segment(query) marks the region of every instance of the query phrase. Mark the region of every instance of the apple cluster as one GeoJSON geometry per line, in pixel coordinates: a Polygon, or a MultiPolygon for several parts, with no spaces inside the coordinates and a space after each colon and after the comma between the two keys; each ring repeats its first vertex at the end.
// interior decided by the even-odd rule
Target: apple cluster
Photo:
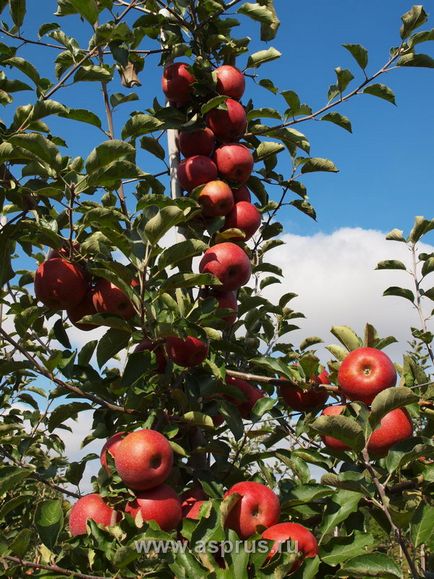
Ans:
{"type": "MultiPolygon", "coordinates": [[[[177,527],[182,518],[181,501],[174,489],[165,483],[171,472],[173,461],[173,452],[169,442],[159,431],[143,429],[127,434],[121,431],[108,439],[102,449],[100,458],[102,467],[111,475],[107,454],[111,455],[117,471],[125,486],[134,492],[135,498],[125,505],[125,512],[130,514],[134,519],[140,514],[142,521],[155,520],[163,530],[169,531],[177,527]]],[[[120,519],[120,514],[106,504],[99,494],[95,493],[80,498],[73,506],[70,513],[69,524],[71,535],[76,536],[86,533],[86,523],[90,519],[104,526],[114,525],[120,519]]]]}

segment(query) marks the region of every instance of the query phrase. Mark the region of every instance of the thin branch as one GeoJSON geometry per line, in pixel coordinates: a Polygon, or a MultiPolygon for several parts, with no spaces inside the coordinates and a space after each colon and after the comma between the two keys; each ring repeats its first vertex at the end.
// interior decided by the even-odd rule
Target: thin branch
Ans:
{"type": "Polygon", "coordinates": [[[92,393],[86,392],[74,385],[66,382],[58,378],[52,373],[46,369],[24,348],[6,332],[0,327],[0,336],[24,356],[27,360],[31,362],[38,373],[44,376],[57,385],[85,399],[87,399],[99,405],[115,412],[124,413],[132,415],[141,415],[136,410],[127,408],[108,402],[99,396],[92,393]]]}
{"type": "Polygon", "coordinates": [[[46,565],[25,560],[18,557],[7,555],[3,555],[1,559],[20,565],[22,567],[49,571],[61,575],[65,575],[79,579],[108,579],[108,577],[84,574],[79,572],[60,567],[57,565],[46,565]]]}
{"type": "Polygon", "coordinates": [[[61,45],[43,42],[44,41],[38,41],[27,38],[22,36],[18,34],[13,34],[1,27],[0,32],[11,38],[16,39],[14,40],[19,40],[27,44],[37,45],[39,46],[51,48],[64,51],[65,47],[61,45]]]}
{"type": "MultiPolygon", "coordinates": [[[[295,388],[300,389],[300,385],[295,382],[290,380],[286,378],[280,378],[278,379],[266,376],[259,375],[242,372],[231,370],[227,370],[226,373],[229,376],[255,382],[269,384],[277,386],[278,385],[287,385],[292,386],[295,388]]],[[[315,385],[315,389],[326,390],[330,392],[335,393],[339,391],[339,387],[337,386],[319,384],[321,385],[315,385]]]]}
{"type": "MultiPolygon", "coordinates": [[[[347,101],[353,97],[361,93],[362,89],[381,75],[393,69],[389,68],[394,61],[401,56],[401,46],[394,55],[389,59],[385,65],[372,76],[367,78],[356,88],[338,100],[333,102],[331,102],[311,114],[282,123],[282,124],[267,128],[259,133],[262,135],[307,121],[316,119],[320,115],[341,104],[347,101]]],[[[251,133],[246,133],[246,137],[254,135],[251,133]]]]}
{"type": "Polygon", "coordinates": [[[414,579],[419,579],[420,576],[415,564],[407,547],[406,541],[404,539],[400,530],[395,524],[393,520],[388,507],[389,503],[389,500],[385,492],[385,487],[379,480],[377,474],[371,464],[367,448],[365,447],[362,452],[363,459],[365,468],[367,469],[376,488],[381,500],[381,509],[385,515],[393,531],[405,557],[412,575],[414,579]]]}

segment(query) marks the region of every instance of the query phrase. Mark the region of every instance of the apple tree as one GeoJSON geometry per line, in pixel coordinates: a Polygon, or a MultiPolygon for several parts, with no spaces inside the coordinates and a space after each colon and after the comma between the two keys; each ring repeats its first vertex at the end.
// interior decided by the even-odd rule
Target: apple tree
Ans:
{"type": "Polygon", "coordinates": [[[418,217],[408,237],[394,229],[388,238],[409,245],[409,264],[391,258],[377,267],[409,272],[412,287],[391,286],[384,293],[409,300],[421,319],[404,359],[392,361],[383,350],[396,339],[382,336],[368,323],[361,338],[350,327],[335,327],[325,367],[317,356],[321,337],[308,337],[295,346],[291,336],[303,314],[292,308],[293,293],[283,293],[276,304],[263,297],[265,288],[282,282],[283,272],[267,258],[269,250],[282,246],[280,215],[286,208],[317,218],[303,177],[312,172],[337,172],[334,162],[322,156],[312,156],[309,138],[294,126],[322,120],[351,131],[351,120],[338,110],[347,100],[372,96],[394,103],[396,98],[382,77],[402,67],[433,67],[434,59],[418,50],[434,37],[422,5],[405,12],[395,44],[379,70],[371,70],[367,49],[357,44],[343,45],[355,61],[352,70],[339,67],[323,102],[310,107],[289,86],[279,87],[266,75],[267,63],[282,56],[271,44],[281,24],[273,0],[130,0],[63,0],[41,3],[39,14],[23,0],[1,0],[0,99],[5,111],[0,126],[1,290],[0,558],[3,577],[231,577],[430,577],[434,571],[434,547],[432,494],[434,445],[433,335],[428,325],[434,292],[426,280],[434,270],[434,255],[419,251],[422,237],[434,228],[434,221],[418,217]],[[65,437],[102,450],[75,461],[65,454],[65,437]],[[254,106],[252,87],[266,95],[267,106],[254,106]],[[158,69],[162,85],[150,83],[148,71],[158,69]],[[247,36],[254,24],[257,37],[247,36]]]}

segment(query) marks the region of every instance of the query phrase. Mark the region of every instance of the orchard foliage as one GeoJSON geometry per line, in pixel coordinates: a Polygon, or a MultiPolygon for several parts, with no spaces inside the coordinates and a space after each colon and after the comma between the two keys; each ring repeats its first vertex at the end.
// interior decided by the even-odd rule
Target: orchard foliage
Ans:
{"type": "MultiPolygon", "coordinates": [[[[395,96],[381,77],[396,67],[434,67],[434,59],[418,50],[434,37],[423,8],[415,5],[403,17],[398,40],[379,71],[371,70],[367,49],[357,44],[344,44],[354,60],[354,69],[335,68],[336,79],[316,108],[303,102],[288,86],[278,87],[266,75],[266,64],[282,56],[272,45],[280,24],[273,0],[188,0],[59,0],[40,4],[47,21],[35,32],[27,17],[25,0],[0,0],[2,42],[0,46],[0,101],[6,111],[0,125],[0,206],[4,219],[0,228],[1,294],[0,554],[3,576],[146,577],[363,577],[418,577],[434,569],[431,553],[434,549],[432,492],[434,444],[433,336],[427,325],[434,290],[425,283],[434,269],[434,255],[419,252],[422,236],[434,229],[434,221],[418,217],[408,238],[396,229],[387,238],[408,244],[412,258],[408,264],[392,259],[378,264],[378,269],[408,270],[412,287],[389,287],[384,294],[408,299],[419,314],[420,326],[411,330],[414,340],[402,363],[396,361],[398,383],[379,392],[369,405],[354,398],[340,414],[316,416],[326,401],[346,404],[338,379],[340,365],[350,352],[364,346],[381,351],[396,340],[392,337],[381,338],[369,323],[362,338],[347,326],[331,328],[337,343],[330,346],[326,375],[314,348],[323,340],[314,336],[295,346],[291,336],[303,314],[290,307],[295,294],[286,292],[276,304],[263,297],[265,287],[281,283],[283,272],[268,260],[267,251],[283,245],[279,211],[285,206],[316,218],[304,179],[311,172],[337,172],[334,162],[322,156],[312,156],[309,138],[294,126],[316,120],[331,122],[351,132],[351,121],[337,109],[352,97],[372,95],[395,104],[395,96]],[[194,516],[158,525],[158,517],[147,517],[125,473],[134,468],[107,452],[98,475],[92,478],[93,492],[109,506],[98,522],[88,520],[86,534],[72,533],[67,521],[72,504],[80,498],[85,467],[100,458],[91,452],[77,463],[65,456],[64,434],[73,432],[78,416],[91,416],[83,445],[139,430],[157,430],[169,443],[173,461],[156,487],[139,489],[138,493],[162,493],[174,506],[182,494],[186,507],[199,501],[194,516]],[[203,186],[217,175],[180,194],[174,133],[212,126],[225,142],[226,121],[232,113],[247,117],[236,136],[256,164],[246,183],[262,222],[253,236],[224,211],[211,216],[203,186]],[[260,482],[277,496],[274,515],[250,537],[238,553],[212,553],[195,550],[198,542],[239,540],[233,525],[226,524],[242,507],[240,493],[227,491],[239,482],[260,482]],[[235,285],[236,299],[222,300],[220,275],[197,264],[211,246],[232,243],[252,267],[252,277],[235,285]],[[279,522],[308,528],[309,548],[270,557],[251,548],[267,526],[279,522]],[[379,459],[369,455],[369,439],[390,412],[407,408],[414,432],[379,459]],[[146,70],[161,65],[161,77],[172,63],[185,62],[185,73],[192,80],[187,100],[174,93],[168,107],[160,86],[151,87],[154,98],[143,98],[142,83],[149,93],[146,70]],[[215,71],[221,65],[237,66],[247,80],[242,105],[229,103],[215,71]],[[186,552],[139,553],[136,540],[187,541],[186,552]],[[71,126],[78,132],[85,125],[94,130],[96,147],[81,141],[79,157],[68,154],[71,126]],[[271,106],[256,108],[248,90],[254,83],[268,94],[271,106]],[[30,46],[44,52],[46,67],[40,71],[21,50],[30,46]],[[77,89],[86,92],[92,110],[72,106],[77,89]],[[296,412],[288,388],[312,401],[296,412]],[[260,40],[252,41],[244,32],[250,20],[257,22],[260,40]],[[82,347],[74,347],[75,326],[83,332],[99,327],[100,333],[81,334],[82,347]],[[335,450],[322,442],[331,436],[347,450],[335,450]],[[156,174],[145,171],[151,160],[162,167],[156,174]],[[51,291],[68,269],[68,283],[51,291]],[[320,482],[310,468],[325,470],[320,482]]],[[[249,192],[236,190],[247,205],[249,192]]],[[[233,179],[229,172],[224,178],[234,189],[233,179]]]]}

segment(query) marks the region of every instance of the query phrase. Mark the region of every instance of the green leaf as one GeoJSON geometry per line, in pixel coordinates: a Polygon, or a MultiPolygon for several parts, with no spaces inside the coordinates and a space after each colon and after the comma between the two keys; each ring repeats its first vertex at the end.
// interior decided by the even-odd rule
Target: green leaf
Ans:
{"type": "Polygon", "coordinates": [[[337,78],[337,87],[340,93],[343,93],[349,84],[354,78],[354,77],[350,70],[341,68],[342,67],[336,67],[335,71],[337,78]]]}
{"type": "Polygon", "coordinates": [[[348,351],[354,350],[362,346],[362,341],[349,326],[332,326],[331,333],[346,347],[348,351]]]}
{"type": "Polygon", "coordinates": [[[17,56],[15,56],[3,61],[2,65],[8,65],[16,68],[20,70],[24,74],[30,78],[35,84],[35,85],[39,86],[41,79],[39,74],[37,70],[29,61],[17,56]]]}
{"type": "Polygon", "coordinates": [[[92,25],[93,25],[97,22],[99,13],[98,6],[96,0],[70,0],[70,2],[77,12],[84,18],[92,25]]]}
{"type": "Polygon", "coordinates": [[[96,355],[98,364],[100,368],[115,355],[123,349],[127,347],[130,337],[129,333],[121,330],[113,329],[109,329],[99,342],[97,348],[96,355]]]}
{"type": "Polygon", "coordinates": [[[179,273],[172,276],[160,285],[160,292],[163,293],[169,289],[197,287],[209,285],[212,286],[217,286],[222,284],[218,279],[210,274],[199,274],[189,273],[183,274],[179,273]]]}
{"type": "Polygon", "coordinates": [[[424,261],[421,272],[423,277],[424,277],[433,272],[434,272],[434,257],[430,257],[424,261]]]}
{"type": "Polygon", "coordinates": [[[202,241],[194,239],[189,239],[176,244],[164,250],[162,254],[160,255],[158,263],[159,270],[163,270],[169,266],[173,266],[186,259],[193,257],[202,253],[209,247],[202,241]]]}
{"type": "Polygon", "coordinates": [[[50,140],[38,133],[29,133],[12,136],[9,142],[12,144],[22,148],[29,152],[36,157],[49,165],[51,169],[58,170],[61,166],[61,156],[57,148],[50,140]]]}
{"type": "Polygon", "coordinates": [[[360,578],[375,577],[383,579],[402,579],[403,575],[401,568],[389,557],[381,553],[369,553],[371,554],[360,555],[345,563],[337,575],[344,577],[350,576],[353,578],[360,578]]]}
{"type": "Polygon", "coordinates": [[[341,564],[350,559],[366,552],[366,547],[372,546],[375,543],[374,536],[356,530],[355,533],[348,536],[336,537],[331,538],[327,543],[322,545],[320,552],[321,560],[327,564],[333,566],[341,564]]]}
{"type": "Polygon", "coordinates": [[[26,12],[26,0],[10,0],[10,10],[12,19],[16,27],[20,28],[23,23],[26,12]]]}
{"type": "Polygon", "coordinates": [[[184,221],[184,213],[182,209],[174,205],[170,205],[159,210],[157,214],[148,221],[144,229],[144,233],[151,244],[155,244],[173,227],[184,221]]]}
{"type": "Polygon", "coordinates": [[[283,144],[272,142],[261,142],[257,148],[255,152],[255,161],[261,161],[284,150],[285,148],[283,144]]]}
{"type": "Polygon", "coordinates": [[[64,517],[61,499],[54,499],[52,500],[47,500],[38,504],[35,511],[34,522],[40,538],[44,545],[52,551],[56,544],[60,533],[64,524],[64,517]]]}
{"type": "Polygon", "coordinates": [[[65,421],[70,418],[76,418],[79,412],[93,408],[89,403],[85,402],[70,402],[67,404],[57,406],[50,414],[48,421],[48,430],[52,432],[65,421]]]}
{"type": "Polygon", "coordinates": [[[20,483],[30,476],[32,471],[28,469],[11,466],[5,466],[0,468],[0,495],[4,494],[12,489],[17,489],[20,483]]]}
{"type": "Polygon", "coordinates": [[[343,442],[351,448],[358,450],[362,449],[364,445],[364,435],[362,427],[352,418],[340,415],[334,416],[324,416],[319,417],[313,422],[312,427],[314,430],[323,436],[332,436],[343,442]]]}
{"type": "Polygon", "coordinates": [[[379,84],[374,84],[370,85],[363,90],[363,92],[370,95],[375,96],[392,103],[396,105],[395,96],[392,90],[387,86],[383,84],[377,83],[379,84]]]}
{"type": "Polygon", "coordinates": [[[413,544],[416,548],[422,545],[426,545],[431,552],[434,545],[434,527],[433,523],[434,517],[434,507],[427,504],[422,503],[417,509],[411,521],[411,536],[413,544]]]}
{"type": "Polygon", "coordinates": [[[402,386],[398,386],[389,388],[388,388],[377,394],[372,403],[369,419],[372,428],[375,429],[385,415],[393,410],[416,402],[418,398],[409,388],[402,386]]]}
{"type": "Polygon", "coordinates": [[[115,93],[110,96],[110,103],[113,109],[114,108],[115,108],[121,104],[125,103],[139,100],[139,95],[138,97],[137,93],[132,93],[125,95],[121,93],[115,93]]]}
{"type": "Polygon", "coordinates": [[[352,127],[351,122],[348,117],[336,112],[332,112],[323,116],[320,120],[324,121],[328,121],[333,123],[343,128],[352,134],[352,127]]]}
{"type": "Polygon", "coordinates": [[[413,31],[422,25],[426,22],[428,17],[422,5],[415,5],[401,17],[402,25],[400,30],[400,34],[402,39],[406,39],[413,31]]]}
{"type": "Polygon", "coordinates": [[[434,301],[434,287],[431,288],[423,291],[423,296],[428,298],[434,301]]]}
{"type": "Polygon", "coordinates": [[[102,129],[102,124],[100,118],[94,113],[88,110],[84,109],[69,109],[67,113],[60,116],[73,120],[89,124],[102,129]]]}
{"type": "Polygon", "coordinates": [[[113,559],[113,563],[116,568],[123,569],[125,568],[140,557],[140,554],[138,550],[132,546],[125,545],[118,548],[114,554],[113,559]]]}
{"type": "Polygon", "coordinates": [[[263,64],[274,60],[280,58],[281,54],[279,51],[272,47],[268,49],[259,51],[250,55],[247,64],[247,68],[258,68],[263,64]]]}
{"type": "Polygon", "coordinates": [[[409,240],[415,243],[419,241],[425,234],[433,230],[434,230],[434,219],[429,220],[424,218],[423,216],[417,216],[413,227],[409,235],[409,240]]]}
{"type": "Polygon", "coordinates": [[[406,241],[401,230],[397,229],[392,229],[386,236],[386,240],[391,240],[400,242],[404,242],[406,241]]]}
{"type": "Polygon", "coordinates": [[[257,400],[252,410],[252,415],[258,419],[268,412],[273,408],[276,403],[276,400],[268,397],[264,397],[258,400],[257,400]]]}
{"type": "Polygon", "coordinates": [[[86,169],[89,174],[105,168],[114,161],[124,160],[134,162],[135,158],[135,148],[130,144],[120,140],[108,140],[93,149],[85,162],[86,169]]]}
{"type": "Polygon", "coordinates": [[[378,263],[376,269],[379,270],[384,270],[388,269],[397,270],[406,270],[406,267],[404,263],[398,260],[385,260],[378,263]]]}
{"type": "Polygon", "coordinates": [[[160,144],[157,139],[151,137],[143,136],[140,142],[141,148],[149,152],[154,155],[161,160],[165,160],[165,150],[160,144]]]}
{"type": "Polygon", "coordinates": [[[112,78],[113,74],[110,68],[106,65],[102,66],[96,65],[88,65],[84,66],[81,66],[75,74],[74,77],[74,82],[86,81],[93,82],[109,82],[112,78]]]}
{"type": "Polygon", "coordinates": [[[194,411],[190,411],[183,415],[182,417],[185,422],[199,426],[206,427],[214,429],[214,425],[213,421],[211,417],[200,412],[194,411]]]}
{"type": "MultiPolygon", "coordinates": [[[[219,96],[214,97],[209,100],[204,104],[202,105],[201,110],[201,115],[204,116],[210,111],[216,108],[225,103],[226,103],[227,97],[223,95],[219,95],[219,96]]],[[[227,109],[226,105],[224,108],[227,109]]]]}
{"type": "Polygon", "coordinates": [[[338,490],[335,494],[329,501],[326,508],[320,528],[321,536],[320,534],[319,542],[321,543],[325,536],[333,529],[348,518],[350,514],[357,511],[360,500],[363,498],[363,494],[357,492],[345,490],[338,490]]]}
{"type": "Polygon", "coordinates": [[[420,54],[410,53],[401,57],[398,61],[396,66],[434,68],[434,60],[431,56],[424,54],[420,54]]]}
{"type": "Polygon", "coordinates": [[[353,57],[361,68],[363,70],[365,70],[368,64],[368,52],[366,48],[359,44],[343,44],[343,47],[350,52],[353,57]]]}
{"type": "Polygon", "coordinates": [[[431,30],[427,30],[419,32],[413,35],[409,38],[408,43],[409,47],[412,48],[418,44],[434,40],[434,29],[429,29],[431,30]]]}
{"type": "Polygon", "coordinates": [[[303,164],[301,169],[301,173],[317,172],[321,171],[328,172],[337,172],[339,171],[335,165],[332,161],[324,158],[308,158],[303,164]]]}
{"type": "Polygon", "coordinates": [[[247,16],[261,23],[261,41],[268,41],[274,39],[277,33],[280,23],[273,5],[273,0],[262,0],[258,3],[246,3],[242,5],[238,12],[247,16]]]}
{"type": "Polygon", "coordinates": [[[135,138],[139,136],[147,134],[159,129],[164,126],[164,123],[159,120],[155,117],[148,114],[140,113],[136,114],[129,119],[122,130],[122,135],[121,133],[123,139],[131,138],[135,138]]]}
{"type": "Polygon", "coordinates": [[[26,553],[30,546],[31,541],[33,537],[33,533],[31,529],[27,528],[22,528],[24,529],[20,530],[11,543],[9,547],[12,553],[20,557],[24,557],[25,553],[26,553]]]}
{"type": "Polygon", "coordinates": [[[388,288],[383,292],[384,297],[385,296],[395,296],[404,298],[414,303],[415,298],[413,292],[410,290],[406,288],[396,287],[397,286],[392,286],[388,288]]]}
{"type": "Polygon", "coordinates": [[[56,338],[65,348],[70,349],[71,349],[71,345],[67,334],[64,328],[63,323],[61,318],[54,323],[53,330],[56,338]]]}

